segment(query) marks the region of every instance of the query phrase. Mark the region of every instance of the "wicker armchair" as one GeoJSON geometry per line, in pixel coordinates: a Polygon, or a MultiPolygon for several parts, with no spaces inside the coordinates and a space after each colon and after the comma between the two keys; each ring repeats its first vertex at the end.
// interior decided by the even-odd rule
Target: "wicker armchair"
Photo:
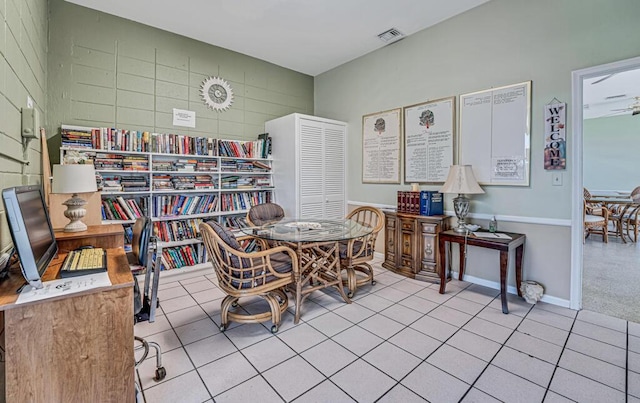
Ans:
{"type": "Polygon", "coordinates": [[[373,285],[375,285],[373,270],[371,266],[368,262],[373,260],[375,244],[378,234],[384,226],[384,215],[381,210],[374,207],[365,206],[354,209],[346,218],[356,221],[362,225],[372,228],[373,230],[367,237],[353,239],[347,242],[341,243],[340,250],[341,264],[346,271],[347,277],[347,286],[349,290],[348,297],[352,297],[358,287],[369,282],[373,285]]]}
{"type": "Polygon", "coordinates": [[[597,215],[589,212],[588,204],[585,198],[584,203],[583,216],[585,239],[592,233],[601,234],[605,243],[608,243],[608,223],[609,211],[605,208],[600,208],[601,215],[597,215]]]}
{"type": "Polygon", "coordinates": [[[602,210],[606,208],[601,205],[601,204],[589,202],[592,197],[591,193],[585,188],[583,186],[583,194],[585,202],[586,214],[600,216],[602,216],[602,210]]]}
{"type": "Polygon", "coordinates": [[[274,203],[263,203],[251,207],[247,214],[246,219],[247,223],[252,226],[260,226],[271,222],[275,222],[279,221],[283,219],[285,215],[283,208],[279,205],[274,203]]]}
{"type": "Polygon", "coordinates": [[[208,254],[217,275],[219,286],[227,295],[221,303],[221,331],[225,331],[230,321],[245,323],[259,323],[271,320],[274,325],[270,328],[273,333],[277,332],[281,319],[281,315],[286,309],[288,305],[288,299],[283,288],[299,278],[297,254],[291,249],[284,246],[269,248],[263,243],[264,250],[248,253],[243,251],[238,241],[253,238],[248,236],[236,238],[231,232],[214,221],[200,223],[200,232],[208,254]],[[230,307],[236,307],[240,298],[259,295],[268,302],[270,311],[254,314],[244,314],[237,311],[231,312],[230,307]]]}

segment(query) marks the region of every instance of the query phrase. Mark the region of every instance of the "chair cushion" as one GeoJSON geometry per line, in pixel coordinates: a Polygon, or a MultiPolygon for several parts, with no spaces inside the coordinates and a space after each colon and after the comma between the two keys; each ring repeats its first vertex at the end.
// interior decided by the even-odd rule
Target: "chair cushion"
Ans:
{"type": "MultiPolygon", "coordinates": [[[[340,245],[340,258],[343,259],[347,258],[349,243],[350,242],[341,242],[340,245]]],[[[353,242],[352,253],[353,254],[357,253],[363,246],[363,242],[361,240],[357,240],[353,242]]],[[[371,250],[365,250],[359,257],[365,257],[371,255],[373,251],[371,250]]]]}
{"type": "MultiPolygon", "coordinates": [[[[214,220],[211,220],[206,222],[227,245],[232,248],[238,251],[244,252],[233,233],[226,228],[222,226],[214,220]]],[[[231,263],[233,267],[238,268],[245,268],[250,267],[251,263],[249,259],[242,258],[242,267],[240,264],[240,260],[235,256],[231,256],[231,263]]],[[[245,273],[245,278],[247,278],[247,273],[245,273]]],[[[240,276],[238,273],[238,279],[240,276]]],[[[224,253],[224,250],[221,251],[224,253]]]]}
{"type": "Polygon", "coordinates": [[[281,206],[277,204],[273,203],[264,203],[251,207],[248,214],[251,222],[256,225],[263,225],[270,222],[279,221],[283,219],[285,214],[281,206]]]}
{"type": "Polygon", "coordinates": [[[585,215],[584,221],[586,222],[584,223],[596,223],[600,222],[604,223],[604,217],[600,216],[592,215],[585,215]]]}

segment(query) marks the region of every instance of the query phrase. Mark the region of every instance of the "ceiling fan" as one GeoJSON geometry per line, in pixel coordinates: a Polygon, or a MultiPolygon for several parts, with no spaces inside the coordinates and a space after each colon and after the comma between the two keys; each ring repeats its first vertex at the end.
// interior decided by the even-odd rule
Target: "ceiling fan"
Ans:
{"type": "Polygon", "coordinates": [[[634,96],[635,102],[631,104],[626,108],[620,109],[613,109],[610,111],[618,113],[625,112],[629,112],[630,110],[632,116],[640,115],[640,96],[636,96],[635,98],[634,96]]]}
{"type": "Polygon", "coordinates": [[[591,83],[591,85],[594,85],[604,81],[612,77],[618,73],[611,73],[613,74],[609,74],[591,83]]]}

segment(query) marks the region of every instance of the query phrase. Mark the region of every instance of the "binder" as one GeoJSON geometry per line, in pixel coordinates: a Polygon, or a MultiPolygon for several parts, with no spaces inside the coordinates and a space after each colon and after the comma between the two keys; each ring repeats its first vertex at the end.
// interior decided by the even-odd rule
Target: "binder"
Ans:
{"type": "Polygon", "coordinates": [[[443,194],[436,191],[420,191],[420,203],[419,214],[424,216],[443,215],[443,194]]]}

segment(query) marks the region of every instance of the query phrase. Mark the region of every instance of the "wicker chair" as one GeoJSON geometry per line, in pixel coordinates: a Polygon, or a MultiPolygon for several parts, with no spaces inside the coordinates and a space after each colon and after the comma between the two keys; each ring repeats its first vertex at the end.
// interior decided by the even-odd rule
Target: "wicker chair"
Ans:
{"type": "Polygon", "coordinates": [[[583,186],[583,193],[584,199],[586,203],[585,205],[586,207],[586,214],[594,215],[598,216],[602,216],[602,209],[607,209],[600,204],[596,203],[589,202],[592,197],[591,193],[585,188],[583,186]]]}
{"type": "Polygon", "coordinates": [[[367,237],[353,239],[347,242],[341,243],[340,250],[341,264],[346,271],[347,277],[347,286],[349,290],[348,297],[352,297],[358,287],[369,282],[375,286],[374,274],[371,266],[368,262],[373,260],[375,244],[378,234],[384,226],[384,215],[381,210],[374,207],[365,206],[354,209],[346,218],[356,221],[362,225],[372,228],[373,230],[367,237]]]}
{"type": "Polygon", "coordinates": [[[585,240],[591,233],[602,234],[604,243],[608,243],[608,219],[609,213],[606,208],[600,208],[601,214],[602,215],[598,215],[590,213],[589,212],[587,200],[584,200],[583,219],[584,224],[585,240]]]}
{"type": "Polygon", "coordinates": [[[262,243],[263,250],[247,253],[242,250],[239,241],[254,238],[247,236],[236,238],[231,232],[214,221],[200,223],[199,229],[210,259],[217,275],[219,286],[227,295],[221,303],[221,331],[225,331],[230,321],[245,323],[259,323],[271,320],[274,325],[270,328],[273,333],[277,332],[281,321],[281,315],[286,309],[288,305],[288,299],[284,291],[284,287],[296,281],[299,276],[297,254],[291,249],[284,246],[268,248],[266,244],[262,243]],[[269,303],[270,311],[254,314],[244,314],[237,311],[231,312],[230,307],[237,307],[239,298],[257,296],[264,298],[269,303]]]}
{"type": "Polygon", "coordinates": [[[246,219],[247,223],[252,226],[260,226],[271,222],[275,222],[279,221],[283,219],[285,215],[283,208],[279,205],[274,203],[263,203],[251,207],[247,214],[246,219]]]}

